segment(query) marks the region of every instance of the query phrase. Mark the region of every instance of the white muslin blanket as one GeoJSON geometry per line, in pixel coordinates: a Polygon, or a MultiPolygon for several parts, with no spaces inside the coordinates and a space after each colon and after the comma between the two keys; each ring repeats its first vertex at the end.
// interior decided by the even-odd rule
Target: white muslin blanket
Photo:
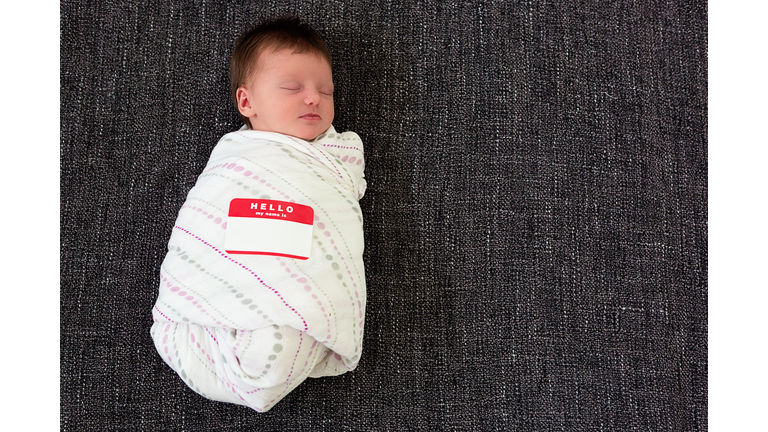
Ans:
{"type": "Polygon", "coordinates": [[[210,399],[245,405],[259,411],[266,411],[307,378],[338,375],[354,369],[361,358],[366,296],[363,260],[363,220],[358,201],[365,192],[363,145],[354,132],[338,133],[332,128],[311,142],[276,133],[242,130],[225,135],[213,150],[209,162],[181,208],[169,241],[169,250],[161,267],[159,296],[154,308],[151,334],[160,355],[194,391],[210,399]],[[260,255],[228,254],[224,246],[229,202],[235,198],[255,198],[277,200],[311,206],[314,210],[310,257],[306,260],[260,255]]]}

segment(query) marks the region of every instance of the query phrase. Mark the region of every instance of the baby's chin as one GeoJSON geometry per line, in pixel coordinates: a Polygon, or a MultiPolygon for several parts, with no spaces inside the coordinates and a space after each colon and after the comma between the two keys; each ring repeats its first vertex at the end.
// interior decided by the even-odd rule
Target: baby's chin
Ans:
{"type": "Polygon", "coordinates": [[[283,134],[299,138],[303,140],[310,141],[316,138],[325,132],[329,129],[330,125],[327,127],[321,129],[323,130],[316,131],[318,130],[312,131],[298,131],[282,132],[283,134]]]}
{"type": "Polygon", "coordinates": [[[285,134],[307,141],[311,141],[317,137],[318,136],[322,134],[323,133],[320,133],[316,134],[311,134],[311,136],[307,135],[291,134],[285,134]]]}

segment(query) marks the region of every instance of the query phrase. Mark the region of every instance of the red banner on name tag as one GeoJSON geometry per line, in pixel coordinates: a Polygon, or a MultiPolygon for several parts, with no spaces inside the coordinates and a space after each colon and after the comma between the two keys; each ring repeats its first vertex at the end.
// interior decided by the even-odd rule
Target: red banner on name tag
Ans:
{"type": "Polygon", "coordinates": [[[228,216],[233,217],[252,217],[287,220],[288,221],[312,225],[314,214],[312,207],[300,204],[275,200],[235,198],[230,203],[228,216]]]}
{"type": "Polygon", "coordinates": [[[314,210],[309,206],[283,201],[260,199],[234,198],[230,203],[225,240],[225,249],[228,254],[240,254],[271,255],[300,259],[308,259],[311,252],[311,243],[313,227],[314,210]]]}

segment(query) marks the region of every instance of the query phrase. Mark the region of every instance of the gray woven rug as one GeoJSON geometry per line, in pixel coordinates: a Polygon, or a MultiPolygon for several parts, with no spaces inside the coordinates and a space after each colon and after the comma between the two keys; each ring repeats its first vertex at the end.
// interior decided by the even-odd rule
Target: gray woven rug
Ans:
{"type": "Polygon", "coordinates": [[[61,430],[70,431],[381,431],[551,431],[699,431],[707,429],[707,8],[706,2],[564,1],[402,1],[114,1],[82,2],[63,0],[61,14],[61,430]],[[219,137],[241,126],[228,93],[227,60],[235,37],[249,25],[285,12],[303,17],[323,34],[334,55],[337,130],[357,131],[366,145],[368,191],[361,203],[365,219],[368,302],[363,356],[358,369],[343,376],[306,381],[267,414],[204,399],[193,392],[160,360],[148,332],[159,283],[158,272],[177,212],[219,137]]]}

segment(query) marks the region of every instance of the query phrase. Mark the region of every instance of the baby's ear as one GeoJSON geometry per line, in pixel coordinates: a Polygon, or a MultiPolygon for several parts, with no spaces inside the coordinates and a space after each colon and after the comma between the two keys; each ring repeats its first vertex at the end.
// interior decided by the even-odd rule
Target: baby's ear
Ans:
{"type": "Polygon", "coordinates": [[[242,115],[249,118],[255,116],[255,112],[252,106],[251,96],[249,90],[244,86],[238,88],[236,92],[237,104],[238,109],[241,114],[242,115]]]}

